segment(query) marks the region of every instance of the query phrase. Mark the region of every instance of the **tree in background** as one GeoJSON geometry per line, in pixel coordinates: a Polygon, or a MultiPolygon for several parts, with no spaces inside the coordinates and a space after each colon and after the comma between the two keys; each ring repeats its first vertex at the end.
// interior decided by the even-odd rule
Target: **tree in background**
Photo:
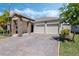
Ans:
{"type": "MultiPolygon", "coordinates": [[[[79,24],[79,4],[77,3],[70,3],[68,4],[64,4],[63,7],[60,8],[60,22],[63,22],[71,24],[71,26],[74,26],[79,24]]],[[[75,33],[74,31],[74,35],[73,38],[74,40],[75,33]]]]}
{"type": "Polygon", "coordinates": [[[9,12],[5,10],[3,13],[4,14],[0,16],[0,25],[4,25],[8,23],[7,22],[9,21],[9,12]]]}
{"type": "Polygon", "coordinates": [[[7,27],[7,23],[11,20],[9,20],[9,15],[10,15],[8,11],[6,10],[2,13],[4,14],[0,16],[0,30],[2,31],[7,30],[6,25],[7,27]]]}

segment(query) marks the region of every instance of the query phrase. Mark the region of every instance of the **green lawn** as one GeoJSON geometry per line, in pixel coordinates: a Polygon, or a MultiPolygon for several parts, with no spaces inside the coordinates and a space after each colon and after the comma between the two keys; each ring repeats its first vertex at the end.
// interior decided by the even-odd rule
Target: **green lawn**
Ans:
{"type": "Polygon", "coordinates": [[[60,51],[59,55],[62,56],[79,56],[79,34],[76,34],[75,37],[75,42],[70,42],[66,41],[64,42],[60,42],[60,51]]]}

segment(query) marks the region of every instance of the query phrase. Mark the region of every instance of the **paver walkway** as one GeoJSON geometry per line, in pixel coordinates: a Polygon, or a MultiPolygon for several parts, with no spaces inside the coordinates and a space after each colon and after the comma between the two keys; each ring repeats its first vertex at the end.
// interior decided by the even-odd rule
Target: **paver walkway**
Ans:
{"type": "Polygon", "coordinates": [[[51,35],[41,34],[37,34],[31,33],[33,34],[25,34],[21,37],[16,37],[18,36],[11,37],[4,40],[0,40],[0,55],[5,56],[57,56],[58,54],[58,42],[56,40],[55,41],[53,37],[57,35],[51,35]]]}

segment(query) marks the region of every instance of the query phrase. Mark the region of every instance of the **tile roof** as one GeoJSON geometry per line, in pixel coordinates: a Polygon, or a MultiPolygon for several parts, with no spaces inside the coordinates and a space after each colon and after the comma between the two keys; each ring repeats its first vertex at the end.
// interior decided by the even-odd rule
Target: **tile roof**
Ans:
{"type": "Polygon", "coordinates": [[[38,18],[34,21],[58,21],[59,18],[57,17],[40,17],[42,18],[38,18]]]}
{"type": "Polygon", "coordinates": [[[9,17],[12,17],[16,15],[20,17],[22,17],[28,19],[32,21],[35,21],[29,17],[24,16],[18,13],[13,13],[9,15],[11,16],[9,17]]]}

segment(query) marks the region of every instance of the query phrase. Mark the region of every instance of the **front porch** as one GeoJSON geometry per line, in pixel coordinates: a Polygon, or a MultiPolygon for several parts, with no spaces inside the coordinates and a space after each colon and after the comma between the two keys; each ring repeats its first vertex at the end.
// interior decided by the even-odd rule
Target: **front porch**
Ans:
{"type": "Polygon", "coordinates": [[[11,25],[11,35],[19,34],[18,35],[18,36],[22,36],[23,33],[31,33],[33,30],[33,22],[32,24],[31,20],[28,19],[21,16],[14,15],[12,18],[11,25]]]}

